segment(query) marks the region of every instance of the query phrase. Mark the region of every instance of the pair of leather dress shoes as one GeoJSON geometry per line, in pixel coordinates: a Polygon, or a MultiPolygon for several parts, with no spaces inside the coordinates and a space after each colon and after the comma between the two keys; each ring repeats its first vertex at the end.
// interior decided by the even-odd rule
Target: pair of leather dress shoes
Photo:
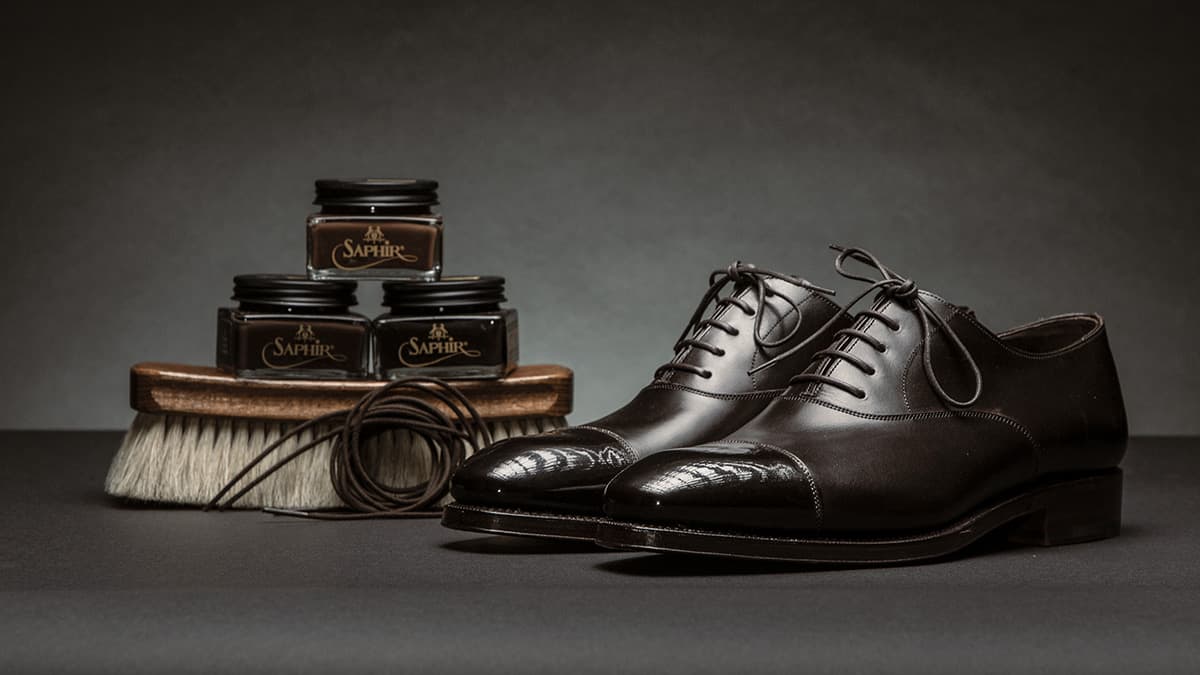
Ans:
{"type": "Polygon", "coordinates": [[[675,347],[675,356],[629,404],[592,423],[500,442],[467,460],[454,475],[443,522],[447,527],[493,533],[590,540],[608,547],[829,563],[903,562],[947,555],[996,530],[1017,542],[1056,545],[1112,537],[1119,533],[1126,420],[1117,375],[1100,315],[1068,313],[995,334],[970,312],[918,287],[862,249],[838,249],[837,272],[870,285],[844,309],[828,298],[833,293],[795,277],[739,263],[711,274],[709,287],[675,347]],[[853,260],[875,274],[870,278],[846,269],[853,260]],[[860,301],[874,295],[870,308],[849,314],[860,301]]]}

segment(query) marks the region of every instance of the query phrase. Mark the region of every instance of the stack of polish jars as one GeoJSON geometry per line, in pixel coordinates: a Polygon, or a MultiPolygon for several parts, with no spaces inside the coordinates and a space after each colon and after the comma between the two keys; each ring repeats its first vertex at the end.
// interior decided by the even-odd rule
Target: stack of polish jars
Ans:
{"type": "Polygon", "coordinates": [[[418,179],[316,180],[316,211],[307,220],[307,275],[247,274],[234,277],[234,306],[218,310],[217,366],[244,378],[387,379],[418,375],[446,378],[502,378],[516,367],[518,355],[517,310],[503,306],[505,278],[494,276],[443,276],[443,218],[436,213],[438,182],[418,179]],[[358,282],[382,281],[384,312],[372,320],[354,311],[358,282]]]}

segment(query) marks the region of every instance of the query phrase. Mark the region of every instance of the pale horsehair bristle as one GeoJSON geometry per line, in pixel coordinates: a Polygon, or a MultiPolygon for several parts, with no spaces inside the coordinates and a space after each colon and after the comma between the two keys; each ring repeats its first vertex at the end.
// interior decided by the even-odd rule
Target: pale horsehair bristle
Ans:
{"type": "MultiPolygon", "coordinates": [[[[294,423],[260,420],[137,413],[110,467],[105,487],[109,495],[147,502],[199,505],[207,503],[228,481],[268,446],[293,427],[294,423]]],[[[330,442],[326,442],[302,455],[247,493],[235,506],[243,508],[272,507],[298,509],[332,508],[343,504],[334,492],[329,473],[330,442]]],[[[408,430],[382,433],[368,442],[366,457],[372,474],[388,485],[411,485],[427,480],[431,474],[430,457],[425,441],[408,430]]],[[[493,440],[529,435],[562,427],[566,420],[560,417],[491,420],[487,421],[493,440]]],[[[330,428],[317,428],[285,443],[251,471],[240,483],[252,480],[279,459],[330,428]]]]}

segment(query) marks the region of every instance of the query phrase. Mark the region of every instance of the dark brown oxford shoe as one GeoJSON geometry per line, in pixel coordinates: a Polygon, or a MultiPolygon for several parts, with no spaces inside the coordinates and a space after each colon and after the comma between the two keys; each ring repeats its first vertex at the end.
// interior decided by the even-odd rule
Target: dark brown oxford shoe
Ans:
{"type": "Polygon", "coordinates": [[[1101,316],[1070,313],[996,334],[981,325],[971,312],[920,289],[860,249],[839,250],[838,272],[872,284],[855,302],[876,292],[874,305],[858,314],[852,327],[831,332],[834,341],[760,415],[720,441],[654,454],[619,474],[606,488],[606,520],[598,529],[597,542],[612,547],[829,563],[905,562],[951,554],[995,529],[1020,542],[1055,545],[1112,537],[1119,533],[1122,477],[1119,467],[1127,440],[1126,419],[1116,371],[1101,316]],[[848,259],[864,263],[882,275],[878,281],[845,271],[848,259]]]}
{"type": "Polygon", "coordinates": [[[802,344],[813,332],[830,323],[848,326],[851,318],[824,295],[831,293],[795,277],[737,263],[710,275],[709,288],[675,346],[675,358],[658,369],[652,381],[628,404],[596,422],[537,435],[503,440],[466,461],[453,477],[450,491],[456,502],[446,506],[442,524],[452,528],[493,533],[592,540],[602,513],[603,488],[611,478],[637,460],[665,449],[704,443],[727,436],[762,411],[769,401],[787,388],[789,378],[811,359],[817,348],[802,344]]]}

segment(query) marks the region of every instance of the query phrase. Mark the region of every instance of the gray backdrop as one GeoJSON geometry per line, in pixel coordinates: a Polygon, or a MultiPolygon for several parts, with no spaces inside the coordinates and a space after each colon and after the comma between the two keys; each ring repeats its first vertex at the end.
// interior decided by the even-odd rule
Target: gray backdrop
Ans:
{"type": "MultiPolygon", "coordinates": [[[[1062,311],[1099,311],[1108,318],[1135,433],[1200,433],[1195,266],[1199,55],[1193,11],[1173,4],[1109,5],[922,3],[456,3],[443,1],[86,7],[45,3],[5,9],[2,206],[6,247],[1,427],[117,428],[128,424],[126,368],[138,360],[212,361],[216,311],[237,272],[302,270],[303,224],[315,176],[426,176],[442,181],[449,271],[505,274],[521,318],[524,361],[565,363],[578,373],[576,422],[606,411],[626,399],[664,359],[713,268],[739,257],[853,291],[831,271],[831,241],[865,246],[925,287],[972,307],[995,329],[1062,311]]],[[[378,293],[362,294],[368,313],[376,313],[378,293]]]]}

